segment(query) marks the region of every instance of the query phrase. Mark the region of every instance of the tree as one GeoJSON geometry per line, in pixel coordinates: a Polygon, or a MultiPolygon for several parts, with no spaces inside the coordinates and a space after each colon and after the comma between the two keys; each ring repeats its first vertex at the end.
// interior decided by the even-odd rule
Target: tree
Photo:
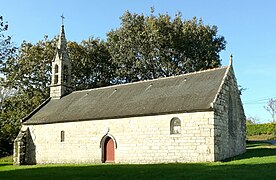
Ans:
{"type": "Polygon", "coordinates": [[[265,109],[271,114],[272,118],[272,123],[275,123],[275,119],[276,109],[276,99],[270,98],[272,99],[269,99],[268,103],[267,101],[267,106],[264,106],[265,109]]]}
{"type": "Polygon", "coordinates": [[[0,76],[0,86],[1,84],[0,89],[0,114],[2,111],[5,99],[13,95],[15,91],[9,87],[6,87],[2,85],[5,84],[5,78],[1,78],[0,76]]]}
{"type": "Polygon", "coordinates": [[[68,50],[70,58],[72,62],[72,85],[75,90],[90,89],[90,88],[101,87],[109,85],[112,83],[113,73],[114,69],[111,60],[110,55],[107,48],[106,42],[90,37],[87,41],[83,40],[79,45],[75,42],[68,42],[68,50]]]}
{"type": "MultiPolygon", "coordinates": [[[[121,18],[122,22],[121,27],[108,33],[107,42],[92,37],[79,43],[73,42],[68,42],[67,46],[69,56],[72,62],[72,80],[73,90],[79,90],[105,86],[112,84],[123,83],[181,74],[220,66],[219,52],[225,49],[226,43],[223,36],[217,36],[217,26],[212,26],[204,25],[201,19],[194,18],[191,20],[182,20],[181,14],[176,14],[173,20],[168,14],[155,16],[154,17],[153,13],[149,16],[134,14],[127,12],[121,18]]],[[[6,79],[1,85],[15,92],[10,95],[5,97],[5,101],[1,101],[0,128],[0,156],[4,154],[6,155],[12,153],[12,144],[21,126],[20,120],[32,111],[49,97],[49,89],[51,73],[51,62],[54,57],[56,49],[57,38],[50,39],[46,36],[41,40],[34,44],[24,41],[21,45],[16,56],[13,54],[15,50],[11,45],[9,36],[1,47],[1,54],[0,73],[4,74],[6,79]]],[[[3,22],[1,32],[6,29],[3,22]]]]}
{"type": "MultiPolygon", "coordinates": [[[[12,89],[11,88],[4,85],[5,79],[1,77],[0,78],[0,157],[7,154],[11,153],[10,151],[11,147],[9,146],[10,144],[9,138],[7,137],[11,131],[5,131],[7,130],[6,126],[7,124],[4,118],[3,119],[4,111],[6,106],[5,105],[12,93],[12,89]]],[[[3,71],[4,63],[7,59],[14,57],[17,48],[15,47],[11,41],[11,37],[10,36],[6,36],[4,32],[8,30],[8,24],[5,20],[4,22],[3,16],[0,15],[0,76],[1,75],[3,71]]],[[[9,126],[12,127],[14,126],[9,126]]]]}
{"type": "Polygon", "coordinates": [[[255,116],[256,117],[250,116],[246,118],[246,124],[258,124],[260,120],[259,121],[259,117],[255,116]]]}
{"type": "MultiPolygon", "coordinates": [[[[12,153],[12,144],[17,135],[21,125],[20,120],[28,114],[45,100],[49,97],[49,89],[51,73],[51,63],[54,57],[56,48],[57,38],[49,39],[46,35],[44,39],[39,41],[35,44],[29,43],[25,41],[22,43],[17,56],[11,57],[2,62],[3,67],[1,72],[6,76],[6,80],[2,82],[1,91],[4,98],[5,95],[5,101],[1,101],[1,112],[0,116],[1,120],[0,141],[0,156],[12,153]],[[14,93],[9,96],[6,95],[10,87],[14,93]]],[[[79,90],[110,85],[112,73],[110,58],[106,44],[106,43],[97,39],[89,38],[89,41],[84,41],[80,44],[73,42],[68,42],[68,47],[69,55],[72,60],[73,70],[72,74],[74,90],[79,90]]]]}
{"type": "Polygon", "coordinates": [[[3,33],[8,30],[8,22],[4,21],[3,16],[0,15],[0,71],[1,73],[1,68],[3,68],[3,61],[4,61],[11,56],[13,56],[16,51],[17,48],[15,47],[11,41],[11,36],[7,36],[3,33]]]}
{"type": "Polygon", "coordinates": [[[46,37],[43,41],[39,41],[37,44],[33,45],[31,43],[23,42],[19,50],[19,55],[11,57],[2,62],[3,66],[2,71],[6,78],[2,84],[4,88],[10,89],[14,92],[6,97],[2,104],[1,115],[0,113],[1,125],[0,155],[8,155],[12,153],[13,142],[20,129],[21,125],[20,120],[45,100],[46,97],[49,96],[49,92],[48,87],[49,83],[50,67],[49,63],[51,62],[53,50],[51,52],[51,46],[54,47],[51,42],[46,37]]]}
{"type": "Polygon", "coordinates": [[[180,13],[176,14],[173,20],[168,14],[160,14],[157,16],[153,15],[153,10],[150,16],[132,14],[127,11],[121,18],[121,27],[115,30],[110,31],[107,35],[107,40],[110,54],[114,64],[117,66],[116,71],[116,79],[118,83],[142,80],[181,74],[201,70],[217,67],[221,65],[219,56],[219,52],[225,49],[226,42],[223,36],[217,36],[217,27],[215,26],[204,25],[201,19],[194,18],[191,20],[182,20],[182,17],[180,13]]]}

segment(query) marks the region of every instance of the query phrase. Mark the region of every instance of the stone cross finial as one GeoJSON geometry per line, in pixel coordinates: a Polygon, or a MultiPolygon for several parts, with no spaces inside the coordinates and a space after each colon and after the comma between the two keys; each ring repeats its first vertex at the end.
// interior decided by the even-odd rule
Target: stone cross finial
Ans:
{"type": "Polygon", "coordinates": [[[63,14],[60,16],[62,19],[62,25],[64,25],[64,20],[65,18],[63,14]]]}
{"type": "Polygon", "coordinates": [[[233,56],[234,55],[230,54],[229,66],[232,66],[233,62],[233,56]]]}

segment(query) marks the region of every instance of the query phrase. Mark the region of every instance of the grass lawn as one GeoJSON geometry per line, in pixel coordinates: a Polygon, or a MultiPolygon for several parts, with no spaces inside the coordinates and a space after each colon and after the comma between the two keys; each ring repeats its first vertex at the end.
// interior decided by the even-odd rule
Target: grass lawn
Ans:
{"type": "Polygon", "coordinates": [[[13,166],[11,162],[11,158],[0,159],[0,180],[9,179],[7,180],[20,179],[24,180],[26,179],[30,180],[35,179],[44,180],[50,180],[55,179],[60,180],[97,179],[144,179],[142,180],[151,179],[231,179],[276,179],[276,147],[265,143],[257,142],[249,142],[247,145],[247,152],[244,154],[228,160],[224,162],[206,163],[190,163],[168,164],[138,165],[120,165],[116,164],[110,165],[103,164],[99,165],[46,165],[24,166],[13,166]]]}
{"type": "Polygon", "coordinates": [[[261,135],[257,135],[247,136],[248,141],[249,140],[253,140],[251,141],[256,140],[276,140],[276,136],[272,134],[259,134],[261,135]]]}

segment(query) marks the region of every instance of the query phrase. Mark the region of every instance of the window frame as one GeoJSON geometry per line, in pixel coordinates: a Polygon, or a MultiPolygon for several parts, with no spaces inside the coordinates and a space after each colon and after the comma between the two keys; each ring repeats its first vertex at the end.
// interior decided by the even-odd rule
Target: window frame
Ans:
{"type": "Polygon", "coordinates": [[[170,134],[173,135],[177,135],[181,134],[181,120],[177,117],[175,117],[171,119],[170,122],[170,134]]]}
{"type": "Polygon", "coordinates": [[[60,142],[65,142],[65,131],[63,129],[60,133],[60,142]]]}

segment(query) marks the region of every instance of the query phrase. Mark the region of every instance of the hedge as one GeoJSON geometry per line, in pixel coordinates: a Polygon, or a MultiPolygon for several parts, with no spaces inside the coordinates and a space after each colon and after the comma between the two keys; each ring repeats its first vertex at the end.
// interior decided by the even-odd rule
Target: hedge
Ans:
{"type": "Polygon", "coordinates": [[[268,123],[264,124],[247,124],[246,127],[246,132],[248,136],[253,135],[267,134],[271,134],[276,135],[276,123],[268,123]]]}

